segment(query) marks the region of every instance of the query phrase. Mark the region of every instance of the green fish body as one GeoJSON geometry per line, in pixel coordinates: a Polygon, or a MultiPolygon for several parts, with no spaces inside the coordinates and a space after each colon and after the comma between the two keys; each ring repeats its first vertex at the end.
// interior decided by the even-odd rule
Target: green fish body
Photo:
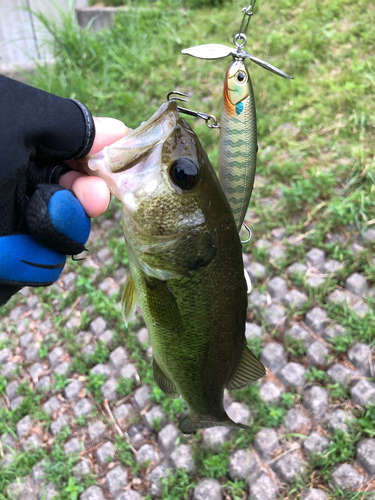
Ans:
{"type": "Polygon", "coordinates": [[[183,396],[190,411],[181,419],[180,429],[185,433],[217,425],[237,425],[227,416],[223,406],[223,388],[240,388],[264,375],[264,367],[247,348],[244,334],[247,304],[247,287],[244,275],[241,244],[232,212],[209,160],[198,139],[187,123],[179,115],[174,102],[164,104],[149,120],[120,141],[89,161],[89,171],[106,179],[113,193],[123,201],[123,227],[131,274],[126,282],[123,295],[123,311],[125,320],[129,321],[138,303],[145,321],[153,348],[155,381],[164,392],[172,397],[183,396]]]}

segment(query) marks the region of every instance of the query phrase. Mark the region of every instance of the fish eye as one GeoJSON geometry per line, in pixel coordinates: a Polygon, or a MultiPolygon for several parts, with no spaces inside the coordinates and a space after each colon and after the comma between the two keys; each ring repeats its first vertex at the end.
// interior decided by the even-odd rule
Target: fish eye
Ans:
{"type": "Polygon", "coordinates": [[[184,190],[189,190],[193,188],[196,184],[198,179],[198,168],[194,162],[187,158],[182,158],[173,162],[170,168],[169,173],[170,177],[174,184],[184,190]]]}
{"type": "Polygon", "coordinates": [[[245,72],[241,70],[237,72],[235,76],[235,80],[238,84],[242,85],[242,84],[246,83],[247,79],[247,76],[245,72]]]}

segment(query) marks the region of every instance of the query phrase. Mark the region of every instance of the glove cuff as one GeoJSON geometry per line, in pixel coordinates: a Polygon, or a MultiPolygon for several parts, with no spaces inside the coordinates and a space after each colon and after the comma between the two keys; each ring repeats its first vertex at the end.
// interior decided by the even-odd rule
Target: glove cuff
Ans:
{"type": "Polygon", "coordinates": [[[86,135],[85,139],[81,148],[78,152],[72,159],[79,159],[85,157],[90,151],[92,147],[95,137],[95,126],[93,118],[90,112],[87,107],[80,102],[73,99],[69,99],[73,102],[79,107],[83,115],[86,126],[86,135]]]}

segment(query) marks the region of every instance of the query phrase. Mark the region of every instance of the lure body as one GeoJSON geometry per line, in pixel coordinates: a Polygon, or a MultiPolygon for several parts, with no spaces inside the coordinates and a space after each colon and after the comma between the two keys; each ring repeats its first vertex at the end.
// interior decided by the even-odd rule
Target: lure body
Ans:
{"type": "Polygon", "coordinates": [[[241,227],[251,198],[256,168],[257,146],[257,135],[256,112],[253,89],[249,73],[243,61],[235,59],[228,67],[224,84],[219,151],[219,178],[221,186],[231,207],[238,231],[241,227]]]}

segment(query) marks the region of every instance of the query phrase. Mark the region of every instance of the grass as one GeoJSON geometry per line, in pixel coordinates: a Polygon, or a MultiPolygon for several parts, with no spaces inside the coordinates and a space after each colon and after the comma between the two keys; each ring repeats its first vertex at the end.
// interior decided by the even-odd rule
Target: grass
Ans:
{"type": "MultiPolygon", "coordinates": [[[[355,272],[362,273],[372,286],[375,281],[374,243],[361,243],[365,249],[358,254],[349,247],[365,230],[375,226],[375,165],[373,157],[375,103],[372,97],[375,78],[372,43],[375,9],[372,0],[323,0],[316,2],[301,0],[259,0],[250,26],[247,50],[296,77],[293,81],[282,80],[249,62],[256,99],[259,137],[258,176],[251,203],[253,239],[243,247],[256,261],[266,265],[269,277],[280,275],[309,295],[309,306],[324,307],[332,320],[345,327],[346,333],[332,342],[332,353],[338,361],[344,359],[348,348],[360,341],[374,347],[374,301],[368,300],[369,314],[360,319],[350,308],[327,303],[327,295],[338,286],[343,287],[348,276],[355,272]],[[295,262],[303,262],[307,251],[317,246],[326,252],[327,259],[336,259],[344,266],[318,289],[308,288],[301,274],[285,275],[286,267],[295,262]],[[285,259],[271,263],[266,249],[258,249],[253,244],[276,227],[286,227],[286,238],[302,235],[300,245],[285,243],[285,259]],[[262,203],[277,191],[283,194],[271,205],[262,203]]],[[[86,104],[95,115],[116,117],[134,129],[158,108],[173,88],[190,94],[189,107],[220,117],[223,76],[229,61],[200,61],[181,55],[181,50],[195,43],[231,43],[241,20],[240,3],[232,1],[211,5],[193,0],[184,2],[160,0],[145,8],[127,4],[129,10],[116,18],[113,29],[95,34],[77,27],[70,15],[63,16],[61,25],[56,25],[41,12],[37,15],[53,36],[54,66],[41,66],[30,78],[31,84],[64,97],[77,99],[86,104]]],[[[160,404],[168,419],[176,423],[186,408],[183,400],[167,398],[154,383],[151,362],[134,333],[143,325],[141,316],[136,316],[127,329],[122,323],[118,294],[110,297],[98,287],[106,277],[126,273],[128,262],[120,225],[106,225],[104,237],[100,230],[122,207],[113,199],[110,209],[99,221],[93,221],[93,228],[100,236],[88,246],[93,254],[106,245],[111,253],[111,262],[97,269],[69,260],[67,270],[77,274],[74,292],[63,293],[56,287],[36,290],[45,317],[49,318],[71,357],[74,372],[87,378],[87,389],[100,404],[104,377],[89,373],[95,364],[108,362],[109,350],[98,342],[93,356],[83,356],[75,338],[79,330],[86,330],[95,315],[101,315],[114,334],[115,346],[125,343],[142,382],[152,387],[152,401],[160,404]],[[68,312],[77,301],[90,309],[81,311],[79,328],[67,328],[68,312]]],[[[234,432],[227,448],[214,453],[203,452],[197,457],[198,469],[193,474],[180,469],[162,480],[163,500],[190,498],[193,487],[201,477],[218,478],[228,497],[236,500],[248,494],[245,483],[228,481],[228,455],[237,448],[248,448],[260,427],[281,428],[289,409],[302,399],[298,392],[284,392],[280,405],[267,405],[261,398],[256,384],[233,393],[251,409],[251,430],[234,432]]],[[[314,464],[319,482],[330,492],[331,498],[354,500],[362,499],[362,492],[343,492],[330,486],[330,474],[336,464],[355,460],[355,443],[361,437],[374,437],[375,406],[370,405],[361,413],[355,413],[355,424],[348,434],[337,433],[326,452],[316,458],[314,464]]],[[[0,492],[11,482],[29,473],[36,462],[47,455],[51,464],[47,477],[57,485],[62,500],[72,500],[80,494],[81,487],[70,474],[76,459],[62,460],[63,433],[60,440],[46,451],[19,453],[10,468],[0,469],[0,492]]],[[[28,413],[46,426],[50,420],[39,409],[43,397],[23,386],[20,391],[26,398],[16,410],[0,409],[0,432],[14,433],[17,421],[28,413]]],[[[327,389],[332,403],[349,403],[349,390],[339,384],[330,384],[325,371],[313,367],[305,374],[308,381],[321,384],[327,389]]],[[[216,168],[218,160],[218,131],[208,130],[202,122],[188,118],[216,168]]],[[[138,479],[143,473],[125,440],[115,439],[118,460],[138,479]]],[[[304,360],[305,347],[291,340],[286,346],[289,356],[304,360]]],[[[288,490],[289,499],[298,499],[302,488],[311,485],[305,477],[288,490]]],[[[120,379],[117,388],[120,398],[135,390],[134,382],[120,379]]],[[[6,318],[12,309],[27,300],[19,295],[1,309],[1,317],[6,318]]],[[[69,381],[65,376],[54,377],[53,388],[56,393],[62,392],[69,381]]],[[[262,339],[254,339],[249,347],[258,355],[262,352],[262,339]]],[[[53,344],[41,343],[39,357],[46,358],[53,344]]],[[[306,310],[288,312],[288,321],[297,320],[306,310]]],[[[0,376],[0,395],[4,393],[7,381],[0,376]]],[[[190,443],[200,443],[199,435],[191,438],[190,443]]],[[[75,422],[81,425],[87,425],[86,417],[75,422]]],[[[3,320],[4,331],[10,323],[3,320]]],[[[8,498],[0,493],[0,500],[8,498]]]]}

